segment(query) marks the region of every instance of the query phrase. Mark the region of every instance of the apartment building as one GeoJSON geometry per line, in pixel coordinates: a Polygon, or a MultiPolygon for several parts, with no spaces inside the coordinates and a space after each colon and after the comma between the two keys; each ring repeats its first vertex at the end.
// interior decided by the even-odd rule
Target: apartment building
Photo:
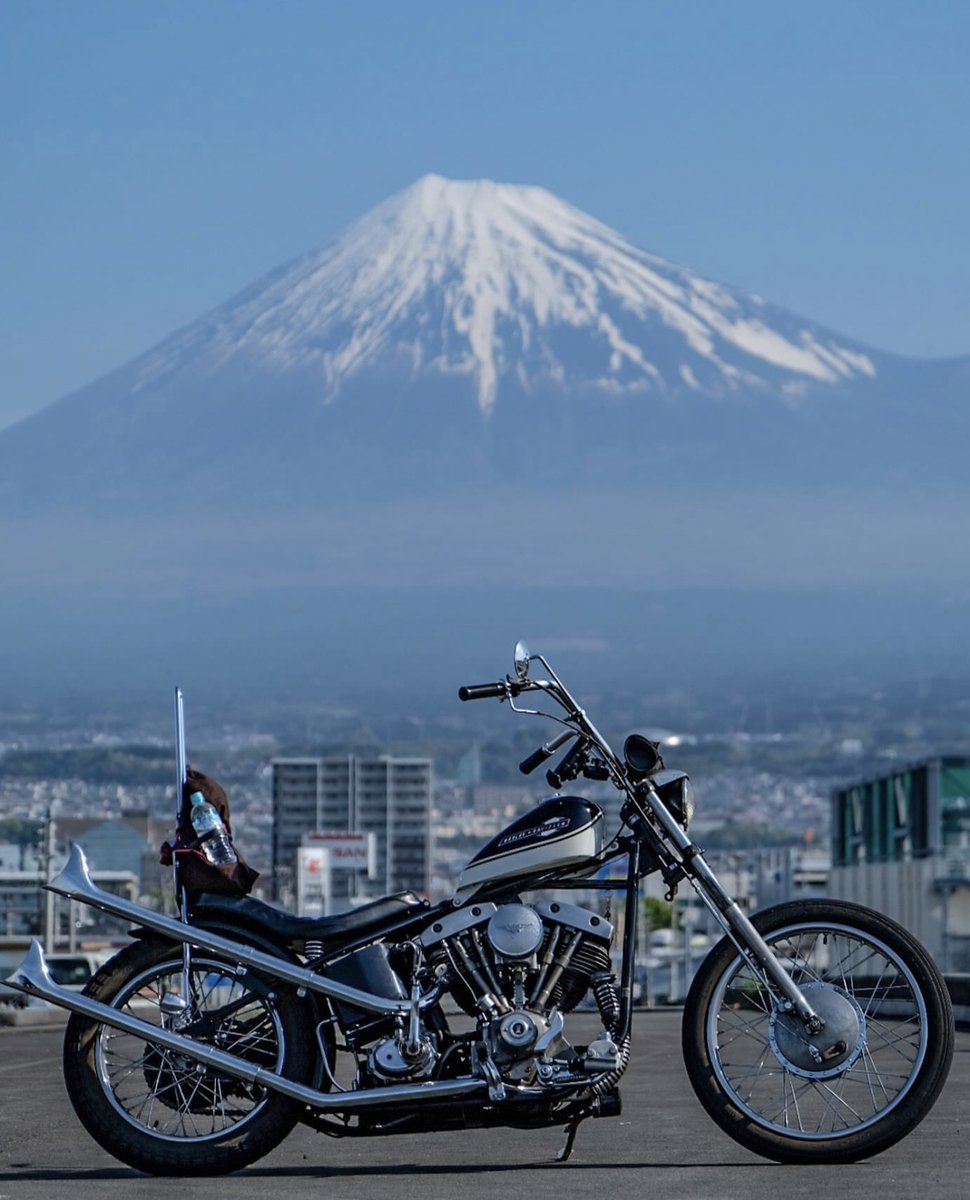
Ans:
{"type": "Polygon", "coordinates": [[[281,758],[273,760],[273,868],[275,896],[284,903],[292,903],[296,854],[306,834],[317,832],[357,832],[374,835],[376,842],[376,874],[372,879],[360,874],[335,877],[332,894],[336,903],[358,901],[405,889],[427,894],[430,885],[431,847],[430,817],[433,774],[432,759],[383,756],[369,758],[347,755],[322,758],[281,758]]]}

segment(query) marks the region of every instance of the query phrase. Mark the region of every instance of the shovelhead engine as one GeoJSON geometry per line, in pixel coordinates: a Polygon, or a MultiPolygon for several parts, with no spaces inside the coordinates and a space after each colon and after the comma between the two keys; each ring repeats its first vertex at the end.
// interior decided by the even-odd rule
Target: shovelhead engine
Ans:
{"type": "Polygon", "coordinates": [[[607,1029],[615,1028],[619,1011],[609,953],[614,928],[603,916],[565,902],[545,901],[532,905],[516,902],[498,906],[492,903],[471,904],[432,923],[421,936],[427,962],[447,981],[451,996],[464,1012],[480,1019],[492,1060],[505,1079],[530,1082],[536,1071],[536,1056],[545,1051],[560,1055],[562,1022],[558,1015],[573,1010],[591,988],[607,1029]]]}

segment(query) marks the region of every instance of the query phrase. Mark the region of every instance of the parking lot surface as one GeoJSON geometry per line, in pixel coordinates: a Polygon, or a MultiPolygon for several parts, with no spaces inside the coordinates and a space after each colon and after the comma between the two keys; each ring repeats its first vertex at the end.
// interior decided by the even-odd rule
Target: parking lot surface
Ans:
{"type": "MultiPolygon", "coordinates": [[[[794,1200],[828,1194],[859,1200],[903,1200],[929,1194],[936,1200],[965,1200],[970,1190],[970,1032],[959,1031],[952,1073],[938,1105],[910,1137],[875,1159],[849,1166],[791,1167],[763,1161],[734,1143],[709,1120],[692,1093],[681,1059],[679,1012],[637,1012],[632,1063],[622,1084],[623,1110],[621,1117],[586,1122],[579,1131],[571,1161],[555,1163],[563,1130],[483,1130],[338,1141],[299,1127],[277,1150],[245,1171],[230,1178],[166,1180],[140,1176],[102,1151],[80,1126],[68,1102],[61,1077],[60,1050],[64,1027],[0,1029],[0,1200],[120,1200],[177,1195],[182,1200],[230,1196],[235,1200],[293,1200],[310,1196],[336,1200],[495,1200],[499,1196],[546,1200],[671,1197],[681,1200],[794,1200]]],[[[592,1033],[591,1017],[575,1013],[566,1021],[577,1042],[592,1033]]]]}

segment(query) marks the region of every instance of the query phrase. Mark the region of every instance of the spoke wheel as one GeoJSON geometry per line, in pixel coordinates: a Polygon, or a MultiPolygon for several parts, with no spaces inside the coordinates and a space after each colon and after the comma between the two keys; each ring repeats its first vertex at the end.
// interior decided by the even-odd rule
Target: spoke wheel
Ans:
{"type": "MultiPolygon", "coordinates": [[[[299,1116],[299,1105],[285,1097],[211,1069],[189,1057],[76,1014],[69,1020],[65,1043],[65,1078],[75,1111],[93,1137],[112,1154],[140,1170],[156,1174],[217,1174],[239,1169],[271,1150],[292,1128],[299,1116]]],[[[249,973],[239,978],[224,959],[204,951],[193,951],[187,989],[180,946],[142,941],[121,952],[97,974],[87,990],[94,998],[132,1016],[292,1078],[305,1080],[308,1070],[306,1019],[295,995],[249,973]]]]}
{"type": "Polygon", "coordinates": [[[770,1159],[798,1162],[845,1162],[879,1153],[907,1134],[929,1111],[945,1081],[953,1052],[953,1018],[944,982],[926,952],[900,926],[865,908],[836,901],[808,901],[771,908],[753,918],[756,928],[825,1024],[821,1034],[810,1036],[802,1021],[778,1005],[763,976],[726,938],[714,948],[694,980],[685,1009],[683,1039],[685,1060],[692,1085],[712,1118],[736,1140],[770,1159]]]}

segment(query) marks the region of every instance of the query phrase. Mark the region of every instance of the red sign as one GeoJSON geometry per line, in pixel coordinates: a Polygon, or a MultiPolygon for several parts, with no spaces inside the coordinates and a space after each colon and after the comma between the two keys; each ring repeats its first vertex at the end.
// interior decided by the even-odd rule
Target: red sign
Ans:
{"type": "Polygon", "coordinates": [[[305,834],[302,840],[304,846],[329,850],[330,869],[337,871],[361,871],[372,877],[376,874],[376,836],[371,833],[336,831],[316,831],[305,834]]]}

